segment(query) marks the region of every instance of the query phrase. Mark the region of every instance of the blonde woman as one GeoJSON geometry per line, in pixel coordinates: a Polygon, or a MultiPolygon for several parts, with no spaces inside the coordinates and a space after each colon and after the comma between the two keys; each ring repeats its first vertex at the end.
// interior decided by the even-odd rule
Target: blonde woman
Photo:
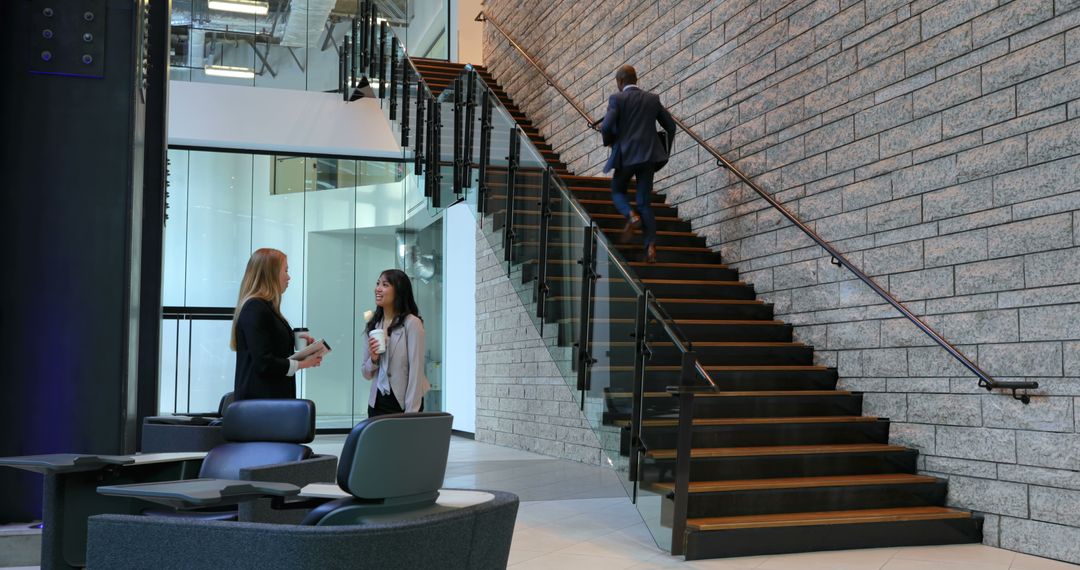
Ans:
{"type": "Polygon", "coordinates": [[[298,370],[319,366],[322,356],[312,356],[300,361],[290,360],[289,356],[293,354],[294,338],[289,324],[280,312],[281,298],[289,284],[288,262],[285,254],[275,249],[263,248],[254,252],[248,262],[242,282],[233,321],[231,347],[236,353],[236,365],[234,391],[236,400],[296,398],[295,374],[298,370]]]}

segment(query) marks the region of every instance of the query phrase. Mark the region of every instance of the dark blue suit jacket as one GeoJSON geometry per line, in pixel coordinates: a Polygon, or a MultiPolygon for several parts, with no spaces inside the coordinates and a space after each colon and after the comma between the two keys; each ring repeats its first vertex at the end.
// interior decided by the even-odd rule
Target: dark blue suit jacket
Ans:
{"type": "Polygon", "coordinates": [[[657,121],[667,131],[669,144],[673,143],[676,125],[668,111],[664,108],[658,96],[635,87],[630,87],[610,96],[607,112],[601,124],[601,129],[604,145],[611,146],[610,156],[604,168],[605,173],[612,170],[649,162],[656,163],[668,159],[667,149],[664,149],[656,130],[657,121]]]}

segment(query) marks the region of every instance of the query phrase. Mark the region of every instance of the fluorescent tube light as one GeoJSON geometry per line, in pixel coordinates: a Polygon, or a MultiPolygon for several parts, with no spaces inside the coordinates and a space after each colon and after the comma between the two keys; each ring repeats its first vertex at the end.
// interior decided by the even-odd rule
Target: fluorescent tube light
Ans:
{"type": "Polygon", "coordinates": [[[260,15],[264,15],[268,14],[268,2],[262,1],[238,0],[209,0],[208,7],[213,10],[217,10],[247,14],[260,15]]]}
{"type": "Polygon", "coordinates": [[[206,75],[224,77],[244,79],[253,79],[255,75],[254,69],[243,67],[225,66],[215,65],[205,66],[204,71],[206,75]]]}

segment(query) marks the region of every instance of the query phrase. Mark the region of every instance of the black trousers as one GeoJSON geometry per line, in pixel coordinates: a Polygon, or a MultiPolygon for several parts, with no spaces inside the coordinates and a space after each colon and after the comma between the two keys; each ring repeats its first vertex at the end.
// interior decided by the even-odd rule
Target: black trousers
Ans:
{"type": "MultiPolygon", "coordinates": [[[[369,405],[368,412],[368,418],[387,414],[404,413],[404,409],[400,406],[391,388],[390,394],[384,395],[376,389],[376,399],[373,405],[369,405]]],[[[418,411],[422,412],[424,408],[423,398],[418,411]]]]}

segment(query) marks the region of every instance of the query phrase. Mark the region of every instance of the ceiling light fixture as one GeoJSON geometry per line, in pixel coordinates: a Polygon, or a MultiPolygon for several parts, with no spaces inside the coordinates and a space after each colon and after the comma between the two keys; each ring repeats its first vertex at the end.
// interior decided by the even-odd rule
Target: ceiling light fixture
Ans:
{"type": "Polygon", "coordinates": [[[204,68],[205,75],[243,79],[253,79],[255,75],[254,69],[243,67],[213,65],[209,65],[204,68]]]}
{"type": "Polygon", "coordinates": [[[262,1],[240,0],[209,0],[208,7],[213,10],[217,10],[247,14],[260,15],[267,15],[269,6],[268,2],[262,1]]]}

